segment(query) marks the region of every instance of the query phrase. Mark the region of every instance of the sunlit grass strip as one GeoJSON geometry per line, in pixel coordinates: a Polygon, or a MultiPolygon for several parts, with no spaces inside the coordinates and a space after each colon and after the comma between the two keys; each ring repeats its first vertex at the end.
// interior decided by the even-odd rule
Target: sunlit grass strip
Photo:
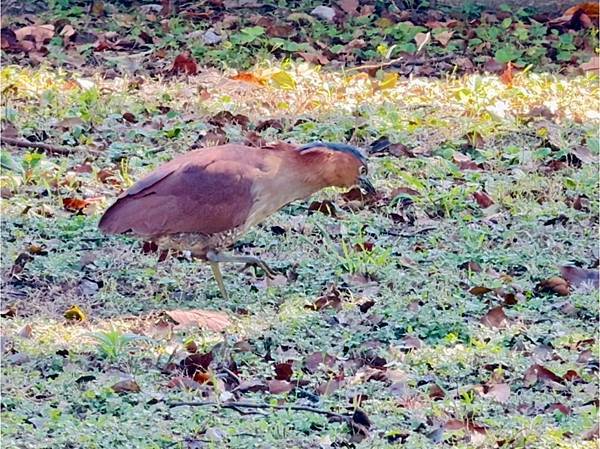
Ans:
{"type": "MultiPolygon", "coordinates": [[[[566,78],[549,74],[516,74],[511,85],[504,84],[496,75],[473,75],[440,79],[428,78],[399,79],[395,82],[383,84],[365,74],[324,71],[306,64],[300,64],[288,68],[285,72],[294,81],[292,85],[278,86],[275,74],[282,72],[279,68],[257,70],[256,77],[266,80],[266,86],[231,80],[227,74],[210,69],[187,79],[144,79],[136,81],[142,99],[156,102],[171,103],[174,107],[202,112],[226,109],[252,116],[295,116],[306,115],[317,116],[323,113],[354,113],[361,107],[391,103],[403,109],[424,108],[441,118],[463,116],[479,120],[518,122],[518,116],[529,113],[532,108],[544,106],[560,120],[572,120],[579,123],[600,118],[596,105],[600,95],[598,79],[595,75],[566,78]]],[[[9,66],[1,70],[3,102],[42,100],[51,93],[68,99],[81,90],[98,90],[101,97],[114,97],[132,88],[133,81],[126,78],[106,80],[100,76],[83,84],[76,76],[71,77],[64,71],[52,71],[46,68],[32,69],[9,66]]]]}

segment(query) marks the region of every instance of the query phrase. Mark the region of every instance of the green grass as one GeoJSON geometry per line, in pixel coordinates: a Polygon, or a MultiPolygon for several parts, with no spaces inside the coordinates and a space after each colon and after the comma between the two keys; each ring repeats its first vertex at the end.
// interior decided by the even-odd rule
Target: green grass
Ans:
{"type": "Polygon", "coordinates": [[[597,417],[597,346],[577,342],[597,338],[597,292],[578,287],[567,299],[538,291],[537,283],[558,274],[562,264],[592,267],[598,257],[598,164],[575,159],[583,147],[598,158],[597,78],[524,73],[508,87],[492,76],[400,80],[391,89],[376,89],[369,78],[290,65],[284,68],[296,82],[296,89],[280,89],[271,78],[278,68],[255,72],[268,80],[265,88],[222,79],[215,70],[184,80],[94,79],[90,90],[67,81],[68,73],[11,66],[3,68],[2,118],[16,126],[18,136],[39,138],[75,149],[70,157],[39,156],[4,146],[3,153],[17,168],[2,170],[2,279],[4,307],[14,306],[17,316],[1,318],[4,351],[2,369],[2,431],[4,447],[143,448],[228,447],[338,447],[353,438],[348,426],[308,412],[267,410],[251,415],[210,407],[168,407],[166,403],[204,399],[223,401],[231,394],[243,401],[305,405],[345,413],[359,404],[373,422],[368,437],[356,447],[414,449],[436,447],[592,448],[595,443],[583,439],[597,417]],[[379,154],[370,157],[370,171],[381,198],[372,205],[349,204],[333,188],[314,197],[335,201],[339,219],[307,212],[310,200],[293,203],[242,238],[236,250],[262,256],[287,277],[274,286],[227,266],[224,273],[232,299],[223,301],[207,266],[175,257],[158,264],[156,254],[142,254],[140,243],[129,238],[103,237],[96,228],[100,214],[119,192],[152,168],[202,140],[207,131],[222,131],[232,141],[241,141],[267,117],[280,123],[257,132],[266,139],[348,141],[365,146],[381,136],[405,145],[414,157],[379,154]],[[229,313],[234,324],[221,334],[202,329],[174,330],[170,337],[157,330],[161,311],[193,308],[229,313]],[[202,354],[217,345],[210,373],[223,379],[188,391],[169,387],[192,340],[202,354]],[[233,363],[241,381],[274,379],[274,363],[293,361],[293,380],[304,381],[290,393],[233,392],[226,370],[233,363]],[[479,297],[468,292],[475,285],[515,292],[518,303],[504,308],[510,324],[505,329],[489,329],[479,319],[504,300],[493,292],[479,297]],[[536,362],[560,376],[574,369],[582,379],[562,385],[526,384],[525,373],[536,362]],[[334,284],[343,298],[339,310],[306,308],[334,284]],[[510,385],[510,399],[502,404],[485,395],[484,385],[493,380],[510,385]],[[486,433],[435,430],[453,418],[486,426],[486,433]],[[306,359],[317,350],[332,355],[334,362],[313,372],[304,368],[306,359]],[[248,117],[249,125],[214,124],[214,115],[225,110],[248,117]],[[79,214],[64,209],[64,198],[100,198],[79,214]],[[136,379],[140,393],[115,393],[110,387],[122,379],[136,379]],[[75,304],[88,316],[84,322],[66,321],[62,314],[75,304]],[[318,395],[318,387],[341,376],[345,383],[328,395],[318,395]],[[28,252],[33,256],[20,273],[10,273],[17,255],[28,252]],[[472,196],[487,191],[495,205],[483,211],[472,196]],[[478,171],[459,168],[464,155],[483,167],[478,171]],[[368,380],[380,363],[386,364],[385,380],[368,380]],[[529,111],[542,105],[555,113],[550,120],[529,111]],[[548,408],[556,402],[571,408],[568,416],[548,408]],[[412,350],[405,337],[419,337],[423,346],[412,350]],[[581,195],[590,203],[581,210],[571,206],[581,195]],[[442,399],[429,396],[433,383],[444,391],[442,399]],[[355,244],[373,243],[373,251],[355,251],[355,244]],[[467,262],[479,263],[480,273],[464,269],[467,262]],[[27,323],[32,327],[31,337],[17,335],[27,323]],[[393,195],[396,188],[410,188],[418,193],[393,195]],[[566,162],[558,172],[547,169],[554,161],[566,162]],[[109,172],[115,183],[101,181],[97,174],[109,172]],[[359,306],[369,299],[375,304],[365,312],[359,306]],[[135,115],[135,124],[123,119],[125,111],[135,115]],[[574,306],[574,313],[565,313],[564,301],[574,306]],[[130,341],[129,333],[146,337],[130,341]],[[198,95],[199,85],[209,96],[198,95]]]}

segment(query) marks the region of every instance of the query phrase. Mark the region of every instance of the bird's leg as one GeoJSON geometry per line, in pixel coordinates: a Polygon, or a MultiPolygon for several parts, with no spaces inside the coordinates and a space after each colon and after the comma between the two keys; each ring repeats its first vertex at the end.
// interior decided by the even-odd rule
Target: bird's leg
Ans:
{"type": "Polygon", "coordinates": [[[211,251],[207,255],[207,259],[211,262],[220,262],[243,263],[247,266],[252,266],[259,267],[266,272],[267,277],[273,278],[278,274],[270,268],[265,262],[258,258],[253,256],[243,256],[223,254],[218,254],[211,251]]]}
{"type": "Polygon", "coordinates": [[[213,274],[223,298],[227,301],[229,298],[226,290],[225,287],[222,275],[220,270],[219,263],[214,261],[209,261],[209,263],[213,272],[213,274]]]}

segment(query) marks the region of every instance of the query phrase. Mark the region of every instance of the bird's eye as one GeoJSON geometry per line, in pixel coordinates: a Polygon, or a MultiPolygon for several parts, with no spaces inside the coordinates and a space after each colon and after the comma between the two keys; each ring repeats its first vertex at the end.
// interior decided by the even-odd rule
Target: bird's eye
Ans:
{"type": "Polygon", "coordinates": [[[364,165],[360,167],[359,172],[360,175],[363,176],[368,174],[368,168],[364,165]]]}

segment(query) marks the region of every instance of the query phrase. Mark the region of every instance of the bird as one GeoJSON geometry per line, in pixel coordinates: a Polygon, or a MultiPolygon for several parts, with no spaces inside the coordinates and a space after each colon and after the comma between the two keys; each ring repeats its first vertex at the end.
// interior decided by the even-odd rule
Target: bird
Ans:
{"type": "Polygon", "coordinates": [[[161,165],[124,191],[105,212],[99,222],[99,230],[106,235],[131,235],[154,243],[162,250],[187,251],[193,258],[208,262],[223,298],[228,298],[219,264],[227,262],[239,263],[262,268],[270,278],[277,274],[264,261],[254,256],[230,254],[226,252],[248,230],[291,202],[305,198],[327,187],[361,187],[368,195],[376,192],[368,177],[367,157],[362,149],[347,144],[316,141],[302,146],[282,141],[255,147],[232,143],[195,150],[184,153],[161,165]]]}

